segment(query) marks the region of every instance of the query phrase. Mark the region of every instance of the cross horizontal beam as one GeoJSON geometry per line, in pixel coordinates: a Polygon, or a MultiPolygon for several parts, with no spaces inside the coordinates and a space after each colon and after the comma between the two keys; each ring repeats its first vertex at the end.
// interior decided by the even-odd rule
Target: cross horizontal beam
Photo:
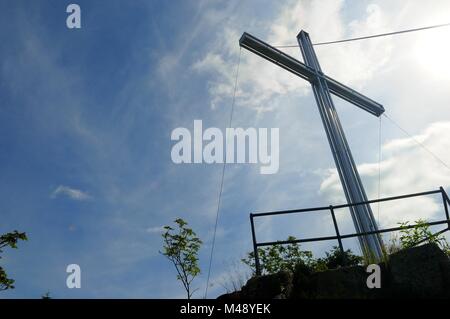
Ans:
{"type": "Polygon", "coordinates": [[[329,90],[335,95],[349,102],[378,117],[385,111],[384,107],[380,104],[337,81],[323,74],[317,74],[315,70],[307,66],[303,63],[249,34],[244,32],[239,41],[240,46],[252,52],[298,76],[310,82],[314,81],[319,76],[324,78],[327,82],[329,90]]]}

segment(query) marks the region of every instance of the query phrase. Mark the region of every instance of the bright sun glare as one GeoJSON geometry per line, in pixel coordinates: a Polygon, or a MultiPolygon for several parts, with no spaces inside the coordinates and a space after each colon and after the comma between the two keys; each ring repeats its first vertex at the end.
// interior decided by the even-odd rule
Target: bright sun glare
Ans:
{"type": "Polygon", "coordinates": [[[414,50],[414,54],[420,66],[430,73],[431,76],[442,79],[450,79],[450,27],[446,27],[441,29],[421,32],[421,33],[417,40],[414,50]]]}

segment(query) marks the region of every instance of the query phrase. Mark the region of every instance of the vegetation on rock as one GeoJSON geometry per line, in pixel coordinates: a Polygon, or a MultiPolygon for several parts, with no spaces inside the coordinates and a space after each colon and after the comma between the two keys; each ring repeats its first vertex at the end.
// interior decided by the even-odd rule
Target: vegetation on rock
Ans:
{"type": "MultiPolygon", "coordinates": [[[[261,274],[274,274],[283,271],[289,271],[294,272],[299,264],[313,272],[350,266],[361,264],[362,258],[354,254],[349,249],[343,252],[335,245],[330,252],[326,252],[325,258],[314,259],[311,251],[307,251],[301,250],[300,244],[296,243],[291,243],[287,244],[278,244],[263,248],[258,248],[258,255],[260,260],[261,274]]],[[[243,263],[249,266],[253,274],[256,274],[256,269],[254,251],[247,253],[246,257],[242,259],[243,263]]],[[[296,238],[292,236],[288,236],[287,241],[294,241],[296,238]]]]}

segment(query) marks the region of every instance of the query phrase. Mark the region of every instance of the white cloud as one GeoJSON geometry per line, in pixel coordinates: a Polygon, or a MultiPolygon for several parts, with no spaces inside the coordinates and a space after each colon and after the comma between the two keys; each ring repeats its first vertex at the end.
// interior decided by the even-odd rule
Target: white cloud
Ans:
{"type": "MultiPolygon", "coordinates": [[[[442,186],[446,188],[450,187],[450,169],[446,168],[443,164],[422,147],[417,144],[414,140],[420,141],[425,147],[440,158],[445,159],[450,158],[450,122],[437,122],[432,124],[422,133],[412,137],[391,140],[383,145],[383,159],[380,163],[381,177],[381,197],[393,196],[424,191],[435,190],[442,186]]],[[[442,199],[438,196],[429,196],[382,203],[380,207],[379,219],[382,226],[393,225],[402,221],[414,221],[421,218],[429,219],[436,218],[442,219],[443,215],[442,199]]],[[[333,203],[341,203],[345,200],[336,169],[330,169],[325,174],[320,190],[333,203]]],[[[366,163],[357,166],[370,199],[378,198],[378,163],[366,163]]],[[[377,205],[372,206],[377,210],[377,205]]]]}
{"type": "Polygon", "coordinates": [[[92,198],[89,194],[80,190],[69,187],[69,186],[60,185],[51,193],[51,198],[56,198],[60,196],[65,196],[71,199],[78,201],[83,201],[88,200],[92,198]]]}
{"type": "Polygon", "coordinates": [[[156,234],[163,233],[164,231],[164,226],[155,226],[153,227],[148,227],[146,230],[146,232],[152,234],[156,234]]]}

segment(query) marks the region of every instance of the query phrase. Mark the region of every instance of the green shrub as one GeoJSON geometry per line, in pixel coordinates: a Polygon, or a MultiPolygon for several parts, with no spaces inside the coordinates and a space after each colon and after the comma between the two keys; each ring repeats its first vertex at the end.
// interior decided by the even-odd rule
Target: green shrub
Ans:
{"type": "Polygon", "coordinates": [[[321,271],[329,269],[336,269],[341,267],[345,267],[354,266],[361,264],[363,260],[363,258],[354,254],[350,249],[346,249],[343,253],[338,246],[334,246],[330,252],[326,252],[326,256],[324,258],[320,258],[315,261],[315,267],[314,267],[316,271],[321,271]]]}
{"type": "Polygon", "coordinates": [[[414,228],[406,228],[410,226],[408,220],[407,222],[399,223],[401,228],[400,233],[399,240],[401,249],[405,249],[413,247],[420,243],[434,243],[438,245],[441,249],[449,255],[450,251],[450,247],[443,234],[435,234],[429,229],[429,225],[426,225],[427,221],[423,219],[420,219],[415,222],[414,228]]]}
{"type": "MultiPolygon", "coordinates": [[[[278,272],[287,270],[293,272],[299,265],[311,272],[323,271],[330,269],[335,269],[341,267],[359,265],[362,261],[362,257],[353,254],[351,250],[341,252],[338,246],[334,246],[330,252],[326,252],[325,258],[314,259],[311,251],[302,251],[299,243],[290,243],[288,244],[277,244],[263,248],[258,248],[258,254],[260,262],[261,274],[273,274],[278,272]]],[[[256,274],[256,267],[255,263],[254,252],[249,252],[242,262],[249,266],[254,274],[256,274]]],[[[287,240],[292,241],[297,238],[289,236],[287,240]]]]}
{"type": "MultiPolygon", "coordinates": [[[[296,243],[291,243],[287,244],[277,244],[262,248],[258,248],[258,253],[261,269],[261,274],[273,274],[285,270],[294,271],[297,264],[304,264],[308,266],[312,265],[313,261],[311,251],[302,251],[300,248],[300,244],[296,243]]],[[[256,274],[256,269],[254,252],[249,252],[246,257],[240,261],[249,266],[254,274],[256,274]]],[[[294,236],[290,236],[286,239],[289,241],[297,240],[294,236]]]]}

